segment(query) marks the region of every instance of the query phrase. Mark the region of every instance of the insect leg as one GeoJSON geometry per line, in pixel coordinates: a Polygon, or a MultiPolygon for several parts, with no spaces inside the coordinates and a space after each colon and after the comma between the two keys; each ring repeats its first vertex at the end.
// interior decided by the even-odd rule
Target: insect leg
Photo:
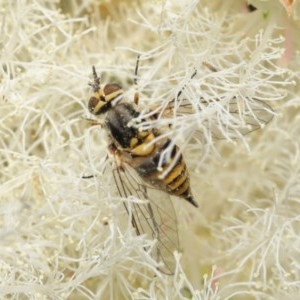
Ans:
{"type": "Polygon", "coordinates": [[[103,123],[98,121],[98,120],[90,118],[83,117],[84,120],[90,122],[91,126],[99,126],[103,127],[103,123]]]}
{"type": "Polygon", "coordinates": [[[85,179],[90,179],[96,177],[96,175],[89,175],[85,176],[85,175],[80,178],[85,179]]]}
{"type": "Polygon", "coordinates": [[[218,71],[215,67],[210,64],[206,62],[203,62],[203,65],[209,69],[210,71],[214,72],[218,72],[218,71]]]}
{"type": "MultiPolygon", "coordinates": [[[[178,99],[184,90],[185,88],[185,86],[182,87],[182,88],[177,94],[175,98],[176,99],[178,99]]],[[[196,76],[197,72],[196,68],[195,70],[190,79],[191,79],[196,76]]]]}
{"type": "MultiPolygon", "coordinates": [[[[206,62],[203,62],[203,65],[209,69],[209,70],[213,72],[217,72],[218,71],[215,67],[210,64],[206,62]]],[[[182,93],[185,87],[185,85],[178,93],[175,99],[177,99],[182,93]]],[[[190,79],[192,79],[197,73],[197,71],[196,68],[190,79]]]]}

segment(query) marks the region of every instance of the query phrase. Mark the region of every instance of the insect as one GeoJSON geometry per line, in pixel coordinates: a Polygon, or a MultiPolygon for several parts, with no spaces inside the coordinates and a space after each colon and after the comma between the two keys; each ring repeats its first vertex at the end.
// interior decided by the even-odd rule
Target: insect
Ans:
{"type": "MultiPolygon", "coordinates": [[[[103,126],[107,131],[110,141],[108,151],[115,163],[115,167],[113,173],[118,192],[123,199],[132,196],[146,201],[142,205],[134,202],[130,205],[124,202],[125,208],[130,216],[132,225],[138,235],[145,233],[157,240],[156,248],[152,255],[162,266],[158,269],[167,274],[174,274],[174,264],[173,251],[179,248],[176,215],[169,195],[184,199],[195,207],[198,207],[191,190],[188,169],[178,146],[173,143],[171,139],[162,136],[160,130],[154,127],[144,130],[132,125],[132,121],[141,116],[138,108],[139,96],[137,91],[132,101],[124,100],[124,91],[118,83],[109,83],[102,85],[94,67],[92,67],[94,82],[89,84],[93,89],[94,94],[90,98],[88,104],[89,111],[95,115],[105,115],[103,126]]],[[[247,130],[240,133],[244,134],[259,128],[260,123],[269,123],[269,115],[264,112],[261,117],[249,118],[247,130]]],[[[180,103],[178,113],[190,113],[191,109],[184,98],[180,103]]],[[[172,110],[178,105],[177,101],[182,93],[182,89],[173,100],[169,101],[168,109],[172,110]]],[[[239,114],[239,108],[236,100],[233,100],[230,107],[230,113],[239,114]]],[[[158,115],[154,113],[147,119],[142,119],[141,123],[155,121],[158,115]]],[[[136,84],[139,61],[139,57],[136,64],[134,84],[136,84]]],[[[268,110],[269,106],[264,106],[258,109],[259,112],[268,110]]],[[[199,104],[211,105],[206,101],[200,99],[199,104]]]]}
{"type": "MultiPolygon", "coordinates": [[[[137,108],[139,96],[137,92],[132,103],[123,100],[123,90],[119,84],[111,83],[101,86],[100,78],[93,67],[94,82],[90,84],[95,92],[88,101],[88,110],[95,115],[105,114],[104,126],[107,130],[110,138],[109,153],[114,157],[116,164],[114,176],[118,191],[121,197],[135,196],[140,199],[148,200],[146,204],[133,204],[132,215],[132,224],[138,234],[148,233],[157,240],[157,248],[154,255],[158,262],[163,261],[163,266],[159,269],[166,274],[174,274],[173,251],[179,247],[177,232],[177,224],[175,212],[170,199],[166,196],[158,195],[157,191],[162,191],[169,195],[176,196],[184,199],[194,206],[199,207],[191,191],[188,171],[183,157],[177,145],[172,144],[170,139],[165,137],[157,139],[161,132],[157,129],[140,130],[130,125],[130,121],[138,117],[139,113],[137,108]],[[164,151],[171,146],[170,155],[164,151]]],[[[135,78],[137,77],[138,61],[135,72],[135,78]]],[[[128,214],[131,210],[124,204],[128,214]]]]}

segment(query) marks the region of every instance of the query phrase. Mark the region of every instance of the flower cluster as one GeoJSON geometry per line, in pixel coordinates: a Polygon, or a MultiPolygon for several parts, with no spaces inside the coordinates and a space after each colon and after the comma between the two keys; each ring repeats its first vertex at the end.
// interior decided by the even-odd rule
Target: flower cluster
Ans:
{"type": "MultiPolygon", "coordinates": [[[[299,95],[299,42],[298,35],[299,1],[285,1],[239,0],[130,1],[124,0],[96,1],[16,1],[2,0],[0,87],[0,212],[0,296],[4,299],[30,298],[35,299],[232,299],[293,299],[299,292],[300,196],[299,95]],[[163,275],[153,255],[157,242],[149,236],[137,235],[132,226],[132,211],[123,209],[140,202],[136,197],[120,198],[116,189],[113,166],[107,158],[108,136],[101,126],[90,126],[87,102],[92,92],[88,84],[92,76],[92,65],[101,73],[101,82],[118,82],[124,89],[124,97],[130,102],[136,90],[140,93],[139,105],[141,114],[132,124],[140,129],[157,128],[181,148],[190,172],[191,188],[201,208],[194,208],[176,198],[172,199],[177,215],[180,248],[174,254],[174,276],[163,275]],[[135,75],[136,59],[140,57],[137,79],[135,75]]],[[[161,202],[167,196],[162,193],[161,202]]]]}

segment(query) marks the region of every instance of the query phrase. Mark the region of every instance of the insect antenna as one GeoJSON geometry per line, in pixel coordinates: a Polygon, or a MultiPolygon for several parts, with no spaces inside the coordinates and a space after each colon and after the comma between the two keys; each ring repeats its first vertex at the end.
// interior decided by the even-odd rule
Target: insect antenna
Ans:
{"type": "Polygon", "coordinates": [[[134,79],[134,84],[137,85],[138,71],[140,56],[139,54],[137,57],[137,59],[135,68],[134,79]]]}
{"type": "Polygon", "coordinates": [[[138,70],[139,65],[140,55],[138,55],[137,58],[135,70],[134,77],[134,81],[135,91],[136,89],[134,96],[134,102],[137,106],[138,105],[139,99],[139,93],[137,87],[138,70]]]}
{"type": "Polygon", "coordinates": [[[92,66],[92,70],[94,81],[93,83],[89,83],[88,85],[92,87],[94,92],[95,92],[95,93],[99,91],[100,87],[100,78],[97,74],[95,67],[96,66],[92,66]]]}

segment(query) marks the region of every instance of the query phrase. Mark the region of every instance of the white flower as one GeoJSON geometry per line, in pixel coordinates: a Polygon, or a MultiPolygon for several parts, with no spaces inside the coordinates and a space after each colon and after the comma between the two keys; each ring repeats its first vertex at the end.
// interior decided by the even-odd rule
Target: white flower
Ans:
{"type": "Polygon", "coordinates": [[[237,296],[275,299],[293,297],[299,288],[299,190],[299,68],[297,24],[290,20],[297,19],[298,2],[289,7],[287,1],[277,1],[274,7],[270,1],[250,1],[258,9],[250,13],[246,1],[148,1],[141,3],[126,1],[73,1],[68,4],[48,1],[17,1],[2,0],[1,42],[0,179],[0,233],[1,237],[0,258],[0,298],[72,299],[225,299],[237,296]],[[109,161],[106,159],[109,140],[101,126],[92,126],[83,117],[88,117],[87,102],[92,92],[88,85],[93,64],[101,75],[102,82],[117,82],[123,86],[127,102],[133,100],[135,63],[139,54],[140,60],[136,87],[140,94],[141,121],[132,125],[141,128],[158,128],[181,148],[190,172],[191,186],[200,208],[196,209],[177,199],[173,199],[177,215],[181,248],[174,254],[175,274],[169,277],[158,270],[158,262],[150,255],[156,244],[155,238],[136,234],[122,203],[141,203],[138,198],[119,199],[109,161]],[[148,118],[155,113],[158,118],[148,118]],[[92,179],[83,179],[90,174],[92,179]]]}

